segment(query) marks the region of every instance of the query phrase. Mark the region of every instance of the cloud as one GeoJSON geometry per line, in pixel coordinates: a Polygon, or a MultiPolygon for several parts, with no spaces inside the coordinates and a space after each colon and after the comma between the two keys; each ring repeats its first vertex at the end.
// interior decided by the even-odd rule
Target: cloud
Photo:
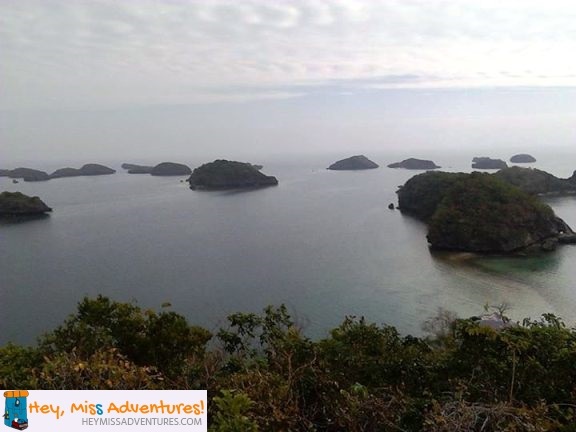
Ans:
{"type": "Polygon", "coordinates": [[[0,3],[1,109],[74,107],[81,108],[245,100],[272,97],[293,97],[332,88],[334,81],[347,82],[346,89],[336,90],[349,92],[354,83],[359,90],[399,87],[526,85],[576,85],[576,60],[571,54],[576,28],[576,6],[567,1],[502,1],[465,2],[458,0],[297,0],[282,2],[258,0],[128,0],[120,2],[112,0],[5,0],[0,3]]]}

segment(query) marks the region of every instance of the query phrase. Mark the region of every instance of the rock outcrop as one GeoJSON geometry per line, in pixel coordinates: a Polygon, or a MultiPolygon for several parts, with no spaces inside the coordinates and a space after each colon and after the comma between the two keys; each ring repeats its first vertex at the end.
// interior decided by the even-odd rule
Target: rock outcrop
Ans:
{"type": "Polygon", "coordinates": [[[401,168],[413,170],[431,170],[441,168],[440,166],[436,165],[433,161],[417,159],[413,158],[409,158],[400,162],[393,163],[388,165],[389,168],[401,168]]]}
{"type": "Polygon", "coordinates": [[[195,169],[187,181],[193,190],[213,190],[234,189],[255,188],[278,185],[278,181],[275,177],[265,175],[248,163],[224,160],[217,160],[213,162],[205,164],[195,169]]]}
{"type": "Polygon", "coordinates": [[[15,216],[31,216],[44,214],[53,210],[45,204],[39,197],[30,197],[19,192],[2,192],[0,195],[0,216],[6,217],[15,216]]]}
{"type": "Polygon", "coordinates": [[[576,235],[566,223],[555,215],[552,209],[534,196],[530,195],[492,175],[479,173],[466,174],[458,173],[429,172],[411,178],[398,192],[400,209],[423,220],[428,223],[428,240],[432,248],[483,253],[511,253],[533,249],[544,250],[552,250],[560,242],[565,243],[576,242],[576,235]]]}
{"type": "Polygon", "coordinates": [[[333,170],[355,170],[374,169],[379,167],[379,165],[370,160],[364,155],[357,155],[335,162],[326,169],[333,170]]]}
{"type": "Polygon", "coordinates": [[[526,154],[519,154],[515,155],[510,158],[510,162],[515,163],[532,163],[536,162],[536,160],[532,155],[526,154]]]}
{"type": "Polygon", "coordinates": [[[15,168],[17,169],[10,170],[8,176],[11,178],[22,179],[26,182],[30,182],[43,181],[49,180],[49,176],[46,172],[38,170],[27,168],[15,168]]]}
{"type": "Polygon", "coordinates": [[[169,162],[164,162],[155,166],[150,173],[151,175],[156,176],[179,176],[190,175],[193,171],[186,165],[177,163],[169,162]]]}
{"type": "Polygon", "coordinates": [[[507,168],[506,162],[500,159],[494,159],[487,157],[474,157],[472,163],[472,168],[477,169],[500,169],[507,168]]]}
{"type": "Polygon", "coordinates": [[[544,171],[532,168],[512,167],[500,170],[492,175],[530,194],[537,195],[555,195],[576,194],[576,184],[569,179],[560,179],[549,173],[544,171]]]}

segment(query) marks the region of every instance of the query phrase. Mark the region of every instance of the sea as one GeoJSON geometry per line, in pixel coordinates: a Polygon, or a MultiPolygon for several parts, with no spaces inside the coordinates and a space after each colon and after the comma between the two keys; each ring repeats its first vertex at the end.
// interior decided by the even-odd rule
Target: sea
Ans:
{"type": "MultiPolygon", "coordinates": [[[[467,254],[437,253],[428,249],[425,224],[387,206],[397,202],[396,190],[419,171],[386,168],[387,164],[412,156],[435,160],[444,170],[470,172],[470,159],[486,154],[455,152],[421,154],[366,154],[382,168],[363,171],[328,171],[328,164],[352,154],[309,155],[253,159],[249,162],[265,165],[262,171],[279,179],[279,186],[247,191],[190,191],[184,177],[157,177],[128,174],[119,167],[122,162],[154,163],[158,161],[138,160],[105,161],[119,172],[109,176],[65,178],[43,182],[14,184],[9,178],[0,178],[0,191],[16,191],[39,197],[55,210],[49,217],[23,222],[3,222],[0,226],[0,343],[34,344],[38,337],[64,322],[84,297],[104,296],[157,311],[170,310],[185,316],[189,322],[216,331],[227,324],[226,317],[233,312],[261,312],[266,306],[286,304],[296,325],[308,336],[315,339],[325,337],[348,316],[365,317],[369,322],[395,326],[401,334],[422,335],[422,323],[446,309],[463,318],[484,313],[485,307],[506,304],[508,315],[517,320],[552,312],[573,326],[576,316],[576,246],[564,245],[556,251],[527,257],[475,257],[467,254]]],[[[539,151],[531,152],[539,161],[529,166],[543,169],[561,177],[569,177],[576,168],[576,154],[539,151]]],[[[576,229],[576,196],[545,199],[558,215],[576,229]]],[[[37,162],[29,167],[50,171],[68,165],[37,162]]],[[[194,167],[206,161],[192,158],[173,160],[194,167]]],[[[510,151],[486,155],[509,159],[510,151]]]]}

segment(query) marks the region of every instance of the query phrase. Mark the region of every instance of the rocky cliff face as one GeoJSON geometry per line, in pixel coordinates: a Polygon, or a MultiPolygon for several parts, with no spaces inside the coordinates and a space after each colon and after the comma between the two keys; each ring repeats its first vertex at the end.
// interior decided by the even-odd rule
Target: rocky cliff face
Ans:
{"type": "Polygon", "coordinates": [[[507,253],[526,250],[531,248],[549,250],[553,249],[558,242],[569,243],[576,240],[576,236],[567,224],[555,215],[551,208],[536,198],[492,175],[477,173],[468,174],[435,172],[418,175],[409,180],[398,192],[400,209],[428,222],[428,240],[432,248],[485,253],[507,253]]]}
{"type": "Polygon", "coordinates": [[[266,175],[262,173],[249,163],[223,160],[218,160],[203,165],[195,169],[188,180],[191,189],[196,190],[215,190],[230,189],[253,188],[278,185],[278,181],[275,177],[266,175]]]}
{"type": "Polygon", "coordinates": [[[379,165],[370,160],[364,155],[357,155],[335,162],[326,169],[333,170],[355,170],[374,169],[379,167],[379,165]]]}
{"type": "Polygon", "coordinates": [[[19,192],[2,192],[0,195],[0,216],[17,216],[40,215],[52,211],[52,209],[45,204],[40,198],[27,196],[19,192]]]}

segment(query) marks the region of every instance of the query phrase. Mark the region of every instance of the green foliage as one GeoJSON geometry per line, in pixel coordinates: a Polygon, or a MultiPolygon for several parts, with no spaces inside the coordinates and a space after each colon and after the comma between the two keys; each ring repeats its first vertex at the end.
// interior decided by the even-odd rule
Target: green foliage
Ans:
{"type": "Polygon", "coordinates": [[[216,412],[213,418],[213,423],[209,430],[212,432],[255,432],[259,430],[257,424],[246,415],[254,404],[245,394],[234,394],[230,391],[224,390],[221,396],[215,396],[213,399],[216,406],[216,412]]]}
{"type": "Polygon", "coordinates": [[[444,197],[449,189],[457,182],[467,177],[467,174],[461,173],[435,172],[427,172],[415,176],[408,180],[398,191],[399,206],[401,210],[421,219],[425,221],[429,220],[433,215],[437,207],[444,197]]]}
{"type": "Polygon", "coordinates": [[[549,207],[530,195],[487,174],[474,173],[454,183],[443,197],[429,223],[428,241],[435,247],[458,250],[485,252],[506,252],[518,249],[553,236],[557,234],[553,211],[549,207]]]}
{"type": "Polygon", "coordinates": [[[105,349],[115,349],[136,365],[153,366],[169,377],[177,376],[181,372],[184,360],[192,356],[201,356],[204,352],[206,344],[211,338],[211,333],[201,327],[189,326],[184,317],[173,312],[163,312],[143,311],[134,304],[113,302],[107,297],[99,296],[95,299],[86,298],[79,304],[77,314],[70,317],[64,324],[42,338],[40,345],[43,352],[50,353],[58,353],[75,351],[81,357],[89,357],[105,349]]]}
{"type": "Polygon", "coordinates": [[[228,326],[218,332],[217,344],[207,347],[210,336],[206,330],[191,326],[179,314],[145,311],[132,304],[114,302],[105,297],[82,300],[76,313],[54,331],[45,336],[37,347],[27,348],[10,345],[0,348],[0,384],[5,388],[81,389],[172,389],[205,388],[209,390],[210,431],[397,431],[521,431],[570,430],[575,419],[576,375],[576,333],[553,314],[544,314],[540,320],[525,320],[522,325],[510,323],[499,331],[486,327],[477,319],[457,319],[445,310],[426,324],[431,336],[424,338],[400,335],[394,327],[369,323],[362,318],[348,317],[323,340],[312,341],[302,335],[283,306],[266,308],[262,314],[234,314],[228,317],[228,326]]]}
{"type": "Polygon", "coordinates": [[[34,366],[40,363],[42,359],[39,353],[36,349],[17,346],[12,343],[0,348],[0,388],[8,389],[23,388],[32,388],[35,384],[33,378],[30,373],[34,366]]]}
{"type": "Polygon", "coordinates": [[[544,194],[553,193],[557,194],[574,192],[575,186],[567,180],[558,178],[549,173],[538,169],[518,167],[514,166],[500,170],[492,175],[530,194],[544,194]]]}

